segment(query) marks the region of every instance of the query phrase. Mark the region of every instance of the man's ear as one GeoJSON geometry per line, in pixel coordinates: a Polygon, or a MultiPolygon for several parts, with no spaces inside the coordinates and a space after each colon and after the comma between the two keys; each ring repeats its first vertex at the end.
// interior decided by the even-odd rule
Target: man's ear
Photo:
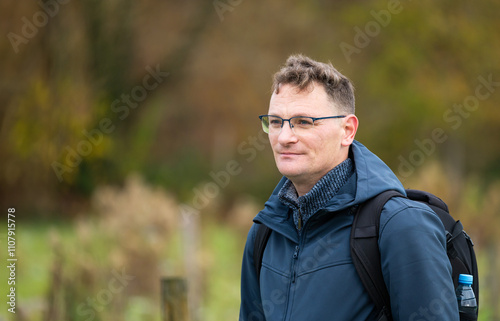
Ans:
{"type": "Polygon", "coordinates": [[[344,134],[343,132],[343,137],[341,142],[342,146],[346,146],[346,147],[351,145],[355,137],[359,123],[358,118],[353,114],[349,114],[351,115],[347,115],[344,119],[343,126],[344,134]]]}

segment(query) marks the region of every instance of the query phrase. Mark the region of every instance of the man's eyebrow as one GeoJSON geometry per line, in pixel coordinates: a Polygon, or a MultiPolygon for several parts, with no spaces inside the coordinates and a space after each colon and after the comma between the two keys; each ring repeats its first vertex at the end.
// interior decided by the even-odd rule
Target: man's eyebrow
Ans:
{"type": "Polygon", "coordinates": [[[315,117],[308,113],[299,113],[293,116],[291,117],[306,117],[315,118],[315,117]]]}
{"type": "MultiPolygon", "coordinates": [[[[299,113],[295,113],[290,115],[289,118],[298,117],[305,117],[316,118],[310,114],[306,112],[301,112],[299,113]]],[[[286,118],[281,115],[277,113],[270,113],[269,115],[273,116],[277,116],[282,118],[286,118]]],[[[316,117],[320,117],[318,116],[316,116],[316,117]]]]}

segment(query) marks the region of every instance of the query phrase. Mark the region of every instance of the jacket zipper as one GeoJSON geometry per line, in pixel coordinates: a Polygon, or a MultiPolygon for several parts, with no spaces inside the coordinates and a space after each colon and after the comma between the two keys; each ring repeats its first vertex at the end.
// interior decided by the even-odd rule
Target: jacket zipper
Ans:
{"type": "Polygon", "coordinates": [[[294,301],[295,290],[293,288],[295,284],[296,280],[296,267],[299,253],[300,249],[299,245],[296,245],[292,256],[291,269],[292,273],[291,275],[291,279],[288,287],[287,300],[284,317],[283,320],[289,320],[292,306],[292,302],[294,301]]]}
{"type": "MultiPolygon", "coordinates": [[[[297,267],[299,254],[304,237],[304,230],[301,230],[301,233],[299,233],[298,243],[295,247],[292,257],[292,264],[291,268],[292,272],[291,279],[288,292],[289,292],[287,306],[285,311],[286,315],[284,320],[289,320],[290,314],[293,307],[292,307],[294,299],[296,292],[295,294],[296,289],[293,288],[296,282],[297,276],[297,267]]],[[[301,215],[299,215],[299,222],[298,226],[303,228],[302,223],[301,215]]]]}
{"type": "Polygon", "coordinates": [[[298,258],[301,246],[305,237],[305,227],[303,223],[301,214],[299,209],[298,229],[300,231],[298,239],[298,243],[295,247],[292,257],[292,261],[291,268],[292,272],[291,279],[289,286],[288,293],[287,305],[285,309],[285,316],[284,320],[289,320],[289,314],[292,308],[291,304],[292,304],[294,294],[292,290],[293,285],[296,283],[297,273],[297,266],[298,258]]]}
{"type": "Polygon", "coordinates": [[[293,271],[292,276],[292,283],[295,283],[296,277],[296,270],[295,266],[298,258],[298,255],[300,248],[298,244],[295,248],[293,255],[294,262],[293,263],[292,267],[293,271]]]}
{"type": "Polygon", "coordinates": [[[298,258],[298,255],[300,247],[299,248],[300,244],[303,224],[302,215],[299,207],[298,214],[298,222],[297,226],[299,231],[299,235],[298,244],[295,248],[293,255],[294,263],[293,261],[292,272],[292,283],[295,283],[296,277],[296,270],[295,266],[298,258]]]}

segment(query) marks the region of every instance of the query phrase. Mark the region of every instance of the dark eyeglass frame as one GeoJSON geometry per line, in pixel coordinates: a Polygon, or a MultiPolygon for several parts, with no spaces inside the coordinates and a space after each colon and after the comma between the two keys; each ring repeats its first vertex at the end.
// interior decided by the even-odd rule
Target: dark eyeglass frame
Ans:
{"type": "Polygon", "coordinates": [[[345,116],[347,115],[328,116],[324,117],[319,117],[299,116],[295,116],[288,119],[285,119],[275,115],[260,115],[259,118],[261,121],[262,127],[264,131],[265,132],[269,134],[269,125],[271,124],[268,124],[268,130],[266,131],[264,124],[264,117],[273,117],[281,119],[281,124],[280,133],[286,120],[287,122],[288,120],[290,128],[291,128],[293,132],[294,126],[291,121],[293,119],[300,118],[304,118],[311,119],[312,121],[313,127],[316,120],[328,119],[343,118],[347,117],[345,116]]]}

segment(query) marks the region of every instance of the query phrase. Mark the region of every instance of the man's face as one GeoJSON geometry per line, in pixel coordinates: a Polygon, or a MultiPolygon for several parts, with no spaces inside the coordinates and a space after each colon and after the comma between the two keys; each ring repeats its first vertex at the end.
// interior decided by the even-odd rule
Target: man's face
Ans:
{"type": "MultiPolygon", "coordinates": [[[[304,194],[324,175],[347,158],[349,145],[352,140],[346,145],[346,135],[345,124],[347,117],[338,119],[315,120],[313,128],[302,130],[299,134],[294,133],[287,122],[284,123],[280,133],[269,134],[269,138],[278,170],[293,182],[300,196],[304,194]]],[[[341,115],[338,110],[328,98],[323,86],[314,83],[311,88],[299,92],[296,87],[289,85],[282,85],[279,90],[279,94],[273,93],[270,100],[269,115],[274,115],[286,119],[297,116],[321,117],[341,115]]]]}

